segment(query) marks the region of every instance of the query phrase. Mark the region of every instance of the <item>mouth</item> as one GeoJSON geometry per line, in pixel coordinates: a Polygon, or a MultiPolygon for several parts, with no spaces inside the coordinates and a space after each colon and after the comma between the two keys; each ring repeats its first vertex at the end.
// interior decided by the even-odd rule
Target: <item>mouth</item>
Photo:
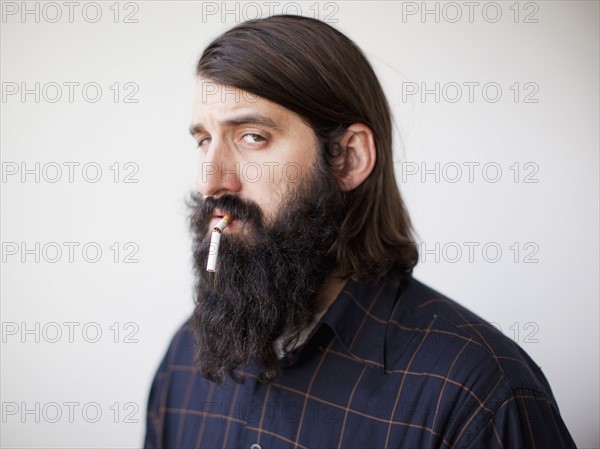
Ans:
{"type": "MultiPolygon", "coordinates": [[[[220,209],[214,209],[212,215],[209,225],[209,229],[213,229],[224,217],[226,215],[232,215],[220,209]]],[[[240,221],[234,218],[229,225],[225,228],[223,232],[227,232],[234,228],[236,228],[239,222],[240,221]]]]}
{"type": "MultiPolygon", "coordinates": [[[[214,209],[212,215],[212,217],[224,218],[223,217],[228,214],[227,213],[226,211],[219,209],[214,209]]],[[[229,215],[231,215],[230,213],[229,215]]]]}

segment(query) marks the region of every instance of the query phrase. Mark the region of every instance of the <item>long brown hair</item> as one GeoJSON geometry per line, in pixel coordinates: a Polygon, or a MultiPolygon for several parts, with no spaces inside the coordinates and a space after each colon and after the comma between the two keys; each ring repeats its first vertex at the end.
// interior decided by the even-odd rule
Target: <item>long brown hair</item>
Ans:
{"type": "Polygon", "coordinates": [[[392,154],[392,122],[390,108],[381,86],[372,68],[361,50],[349,38],[326,23],[306,17],[287,15],[281,15],[244,22],[216,38],[204,51],[197,65],[197,75],[220,84],[230,85],[278,104],[298,114],[313,129],[323,151],[325,160],[334,173],[345,166],[339,162],[344,150],[335,142],[352,123],[364,123],[372,130],[376,147],[376,162],[372,172],[361,185],[348,193],[347,214],[343,219],[336,247],[338,267],[343,274],[362,281],[373,280],[390,271],[405,275],[410,275],[419,258],[409,217],[399,191],[394,174],[392,154]]]}

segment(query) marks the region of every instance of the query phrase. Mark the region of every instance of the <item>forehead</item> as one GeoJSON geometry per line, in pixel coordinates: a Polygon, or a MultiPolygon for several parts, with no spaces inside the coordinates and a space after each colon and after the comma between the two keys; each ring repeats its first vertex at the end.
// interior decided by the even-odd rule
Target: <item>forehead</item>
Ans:
{"type": "Polygon", "coordinates": [[[281,106],[266,99],[229,85],[220,84],[205,78],[197,77],[192,116],[193,123],[199,123],[207,126],[215,121],[219,122],[238,115],[250,113],[262,115],[270,118],[283,128],[296,124],[304,124],[300,117],[293,112],[281,106]]]}

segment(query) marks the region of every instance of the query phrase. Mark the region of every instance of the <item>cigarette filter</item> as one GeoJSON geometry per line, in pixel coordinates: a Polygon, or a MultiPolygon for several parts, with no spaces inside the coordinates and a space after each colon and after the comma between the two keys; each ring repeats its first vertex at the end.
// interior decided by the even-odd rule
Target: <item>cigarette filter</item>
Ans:
{"type": "Polygon", "coordinates": [[[217,224],[212,231],[211,240],[209,250],[209,254],[207,264],[207,271],[214,272],[216,267],[217,260],[220,241],[221,236],[221,232],[232,222],[233,218],[229,215],[225,215],[217,224]]]}

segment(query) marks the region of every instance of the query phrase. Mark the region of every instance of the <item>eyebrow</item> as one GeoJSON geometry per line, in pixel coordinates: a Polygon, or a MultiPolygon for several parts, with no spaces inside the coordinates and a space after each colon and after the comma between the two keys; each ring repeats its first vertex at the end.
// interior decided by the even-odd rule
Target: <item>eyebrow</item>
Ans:
{"type": "MultiPolygon", "coordinates": [[[[276,131],[280,131],[282,129],[270,118],[260,114],[247,114],[237,117],[235,117],[219,122],[220,126],[230,126],[230,127],[250,124],[268,127],[276,131]]],[[[200,123],[190,125],[189,131],[192,136],[205,130],[204,126],[200,123]]]]}

